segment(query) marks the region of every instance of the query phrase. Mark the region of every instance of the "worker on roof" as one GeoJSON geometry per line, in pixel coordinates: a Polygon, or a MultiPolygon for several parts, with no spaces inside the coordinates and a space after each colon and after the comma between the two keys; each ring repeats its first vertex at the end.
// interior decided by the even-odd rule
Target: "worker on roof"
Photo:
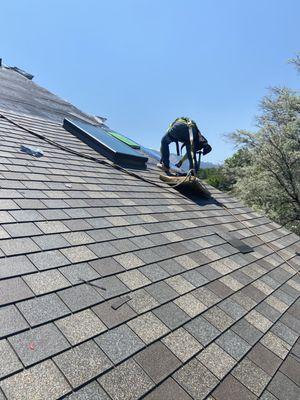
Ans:
{"type": "Polygon", "coordinates": [[[189,118],[185,117],[181,117],[176,119],[170,126],[167,132],[163,137],[161,141],[161,162],[156,165],[167,173],[170,173],[170,162],[169,160],[170,156],[169,145],[174,142],[177,148],[177,154],[179,157],[179,142],[182,143],[181,150],[185,145],[186,149],[186,153],[176,165],[177,167],[181,167],[182,163],[187,159],[189,160],[189,168],[196,173],[199,168],[199,163],[197,160],[197,153],[202,152],[203,155],[208,154],[212,149],[208,143],[206,138],[202,135],[195,122],[189,118]]]}

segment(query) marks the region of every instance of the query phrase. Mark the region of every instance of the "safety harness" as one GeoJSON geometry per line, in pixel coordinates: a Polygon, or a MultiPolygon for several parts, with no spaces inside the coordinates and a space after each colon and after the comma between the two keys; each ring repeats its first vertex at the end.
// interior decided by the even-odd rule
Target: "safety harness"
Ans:
{"type": "MultiPolygon", "coordinates": [[[[187,125],[189,130],[189,134],[190,148],[192,163],[192,167],[191,171],[194,176],[196,176],[196,174],[199,168],[200,160],[200,153],[199,156],[199,162],[197,162],[196,154],[197,153],[191,149],[194,149],[194,142],[193,127],[197,127],[196,123],[192,120],[190,118],[184,117],[180,117],[182,118],[178,118],[171,124],[169,129],[171,129],[174,125],[176,123],[182,123],[187,125]]],[[[177,156],[180,156],[182,153],[182,149],[185,145],[184,143],[181,147],[181,152],[179,152],[179,143],[177,139],[176,143],[175,141],[176,145],[177,156]]]]}

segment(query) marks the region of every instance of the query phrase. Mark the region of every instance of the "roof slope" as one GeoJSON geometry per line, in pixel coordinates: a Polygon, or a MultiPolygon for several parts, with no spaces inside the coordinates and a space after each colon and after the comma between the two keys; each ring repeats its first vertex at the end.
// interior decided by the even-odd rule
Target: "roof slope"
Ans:
{"type": "MultiPolygon", "coordinates": [[[[35,132],[79,152],[102,157],[63,129],[59,123],[4,111],[0,120],[0,222],[0,399],[76,399],[127,400],[144,398],[148,400],[235,399],[299,399],[300,327],[300,301],[299,257],[294,254],[300,250],[300,238],[220,192],[213,190],[214,199],[194,201],[163,185],[159,187],[109,166],[86,159],[54,146],[28,132],[35,132]],[[229,232],[254,248],[253,252],[244,255],[227,242],[229,232]],[[22,144],[39,147],[44,153],[44,157],[36,158],[19,151],[22,144]]],[[[142,176],[157,182],[157,173],[152,166],[148,171],[138,172],[142,176]]]]}
{"type": "Polygon", "coordinates": [[[58,122],[62,121],[64,117],[77,117],[92,123],[97,123],[97,120],[93,117],[83,112],[66,101],[53,94],[46,89],[38,85],[24,76],[4,67],[0,68],[0,108],[21,113],[23,113],[48,119],[58,122]]]}

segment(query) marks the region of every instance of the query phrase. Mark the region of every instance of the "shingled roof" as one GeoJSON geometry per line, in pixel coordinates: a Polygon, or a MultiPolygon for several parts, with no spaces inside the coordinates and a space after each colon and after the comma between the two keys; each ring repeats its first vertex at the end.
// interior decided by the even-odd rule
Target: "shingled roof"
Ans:
{"type": "MultiPolygon", "coordinates": [[[[26,88],[30,105],[17,111],[12,92],[1,99],[0,126],[0,223],[0,399],[16,400],[57,399],[64,397],[69,399],[130,400],[143,398],[147,400],[189,400],[193,399],[226,400],[291,400],[300,398],[300,296],[299,261],[300,242],[299,237],[226,195],[212,188],[212,200],[189,198],[159,182],[154,160],[149,160],[147,171],[135,171],[136,176],[86,157],[104,160],[101,156],[62,128],[62,117],[69,115],[66,109],[58,115],[45,97],[48,111],[41,120],[36,94],[37,86],[15,71],[2,69],[0,75],[1,87],[17,80],[26,88]],[[34,146],[44,151],[39,159],[20,151],[20,145],[34,146]],[[233,236],[254,249],[248,253],[241,252],[232,241],[233,236]]],[[[78,110],[77,117],[90,118],[78,110]]]]}

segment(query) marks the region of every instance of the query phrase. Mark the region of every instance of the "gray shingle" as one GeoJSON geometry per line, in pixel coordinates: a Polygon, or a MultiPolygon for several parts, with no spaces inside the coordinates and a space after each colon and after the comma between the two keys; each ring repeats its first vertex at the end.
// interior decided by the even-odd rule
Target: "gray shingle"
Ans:
{"type": "Polygon", "coordinates": [[[82,282],[82,279],[89,281],[99,278],[99,274],[92,268],[90,267],[88,263],[82,263],[78,264],[74,264],[61,268],[60,267],[60,272],[74,285],[82,282]]]}
{"type": "Polygon", "coordinates": [[[184,272],[182,275],[184,278],[196,287],[202,286],[203,285],[208,282],[207,278],[206,278],[197,271],[195,270],[191,270],[184,272]]]}
{"type": "Polygon", "coordinates": [[[0,385],[7,398],[17,400],[49,399],[54,400],[68,393],[71,389],[64,377],[52,361],[48,360],[33,367],[25,370],[6,379],[0,383],[0,385]]]}
{"type": "Polygon", "coordinates": [[[82,262],[92,260],[96,258],[96,255],[86,246],[79,246],[75,247],[67,248],[61,250],[63,254],[67,257],[70,262],[73,263],[82,262]]]}
{"type": "Polygon", "coordinates": [[[168,259],[170,260],[166,260],[159,263],[157,264],[160,266],[170,275],[173,275],[186,271],[183,267],[183,266],[178,263],[173,259],[168,259]]]}
{"type": "Polygon", "coordinates": [[[17,356],[7,341],[8,340],[1,340],[0,343],[0,379],[4,378],[5,377],[10,374],[17,372],[17,371],[22,369],[22,365],[17,356]]]}
{"type": "Polygon", "coordinates": [[[0,279],[16,276],[32,272],[37,271],[37,270],[34,265],[30,262],[26,256],[17,256],[13,257],[9,257],[1,258],[0,261],[0,279]]]}
{"type": "Polygon", "coordinates": [[[9,306],[1,307],[0,310],[0,338],[9,335],[13,333],[16,333],[25,329],[29,326],[21,314],[16,308],[13,304],[9,306]]]}
{"type": "Polygon", "coordinates": [[[41,221],[43,222],[38,222],[36,223],[40,230],[44,232],[45,234],[60,233],[69,231],[68,227],[63,223],[60,221],[41,221]]]}
{"type": "Polygon", "coordinates": [[[251,346],[242,339],[231,330],[228,330],[219,337],[216,341],[217,344],[225,350],[229,354],[237,360],[241,359],[245,353],[249,350],[251,346]]]}
{"type": "Polygon", "coordinates": [[[114,257],[115,260],[126,269],[130,269],[138,267],[144,265],[144,262],[138,257],[135,254],[131,253],[126,253],[128,254],[123,254],[114,257]]]}
{"type": "Polygon", "coordinates": [[[271,378],[269,375],[265,373],[262,369],[257,366],[246,357],[235,367],[232,373],[237,379],[241,382],[250,390],[258,396],[261,394],[267,385],[271,378]]]}
{"type": "Polygon", "coordinates": [[[33,293],[21,278],[13,278],[4,281],[0,281],[0,305],[2,305],[29,298],[34,296],[34,294],[33,293]]]}
{"type": "Polygon", "coordinates": [[[236,333],[243,339],[251,345],[254,345],[263,335],[263,333],[257,329],[243,318],[235,324],[231,329],[236,333]]]}
{"type": "Polygon", "coordinates": [[[21,302],[18,303],[17,306],[28,322],[32,327],[43,323],[48,322],[66,315],[70,313],[70,311],[57,295],[53,293],[48,295],[38,297],[21,302]]]}
{"type": "Polygon", "coordinates": [[[293,345],[297,339],[299,337],[298,336],[294,331],[284,324],[282,324],[279,320],[277,323],[272,326],[271,331],[272,332],[277,336],[288,343],[288,344],[293,345]]]}
{"type": "Polygon", "coordinates": [[[29,255],[28,256],[32,262],[39,270],[43,270],[55,268],[63,266],[69,264],[69,262],[62,254],[59,250],[53,250],[51,251],[45,251],[40,253],[36,253],[29,255]]]}
{"type": "Polygon", "coordinates": [[[89,264],[103,277],[125,271],[125,269],[116,261],[112,258],[105,258],[103,259],[98,259],[90,262],[89,264]]]}
{"type": "Polygon", "coordinates": [[[103,287],[107,290],[103,290],[99,288],[95,287],[95,290],[99,292],[103,298],[108,299],[128,292],[129,290],[126,285],[119,280],[116,276],[112,276],[108,277],[102,278],[92,282],[94,284],[101,287],[103,287]]]}
{"type": "Polygon", "coordinates": [[[179,359],[183,362],[185,362],[194,355],[202,349],[202,345],[189,333],[183,328],[180,328],[172,332],[162,339],[162,341],[176,356],[179,359]]]}
{"type": "Polygon", "coordinates": [[[64,247],[69,246],[69,243],[64,239],[62,235],[58,234],[50,234],[52,235],[47,235],[35,237],[33,239],[42,250],[49,250],[57,248],[61,248],[64,247]]]}
{"type": "Polygon", "coordinates": [[[151,281],[137,269],[133,270],[131,270],[118,274],[118,278],[131,290],[133,290],[138,289],[151,283],[151,281]]]}
{"type": "Polygon", "coordinates": [[[3,252],[8,256],[28,253],[40,250],[36,243],[34,243],[32,239],[28,238],[20,238],[18,239],[10,239],[2,240],[0,243],[0,247],[3,252]]]}
{"type": "Polygon", "coordinates": [[[25,366],[29,366],[45,359],[68,348],[69,344],[56,327],[52,324],[48,324],[19,334],[8,338],[11,344],[22,361],[25,366]]]}
{"type": "Polygon", "coordinates": [[[164,269],[157,264],[150,264],[152,265],[147,265],[140,268],[139,270],[148,278],[153,282],[167,278],[169,275],[164,269]]]}
{"type": "Polygon", "coordinates": [[[72,386],[74,388],[78,387],[108,369],[112,365],[110,361],[95,343],[91,340],[62,353],[53,359],[56,364],[63,373],[72,386]]]}
{"type": "Polygon", "coordinates": [[[201,400],[205,398],[209,393],[219,382],[217,378],[206,368],[198,361],[194,359],[185,365],[174,374],[174,379],[190,394],[193,399],[197,400],[201,400]]]}
{"type": "Polygon", "coordinates": [[[272,380],[268,387],[268,390],[274,395],[275,395],[278,400],[298,400],[300,395],[300,387],[295,384],[286,376],[280,372],[278,372],[272,380]]]}
{"type": "Polygon", "coordinates": [[[145,346],[138,336],[129,328],[125,324],[107,332],[101,335],[95,339],[96,342],[100,347],[106,354],[114,363],[118,363],[131,355],[145,346]]]}
{"type": "Polygon", "coordinates": [[[160,303],[164,303],[173,299],[178,296],[177,292],[169,286],[164,282],[158,282],[151,285],[146,288],[147,292],[160,303]]]}
{"type": "Polygon", "coordinates": [[[29,275],[23,277],[28,285],[36,295],[38,295],[50,292],[70,286],[70,284],[63,276],[59,271],[54,269],[54,270],[45,271],[29,275]]]}
{"type": "Polygon", "coordinates": [[[159,305],[159,304],[149,293],[144,290],[146,289],[140,289],[131,294],[131,299],[128,303],[129,306],[138,313],[141,313],[149,310],[159,305]]]}
{"type": "Polygon", "coordinates": [[[98,303],[102,301],[103,297],[95,290],[87,284],[80,285],[63,290],[58,293],[59,296],[63,301],[70,309],[73,312],[77,311],[86,307],[89,307],[98,303]]]}
{"type": "Polygon", "coordinates": [[[221,332],[201,316],[197,317],[190,322],[188,323],[184,326],[186,330],[192,334],[201,344],[205,346],[210,342],[217,336],[221,333],[221,332]]]}
{"type": "Polygon", "coordinates": [[[293,356],[289,355],[281,366],[279,370],[283,373],[290,379],[299,386],[300,386],[300,360],[293,356]]]}
{"type": "Polygon", "coordinates": [[[154,384],[149,377],[137,363],[131,359],[130,359],[117,367],[111,371],[99,378],[99,382],[111,397],[114,400],[137,400],[154,386],[154,384]]]}
{"type": "Polygon", "coordinates": [[[108,396],[96,381],[94,381],[89,384],[85,386],[77,391],[66,397],[66,399],[71,400],[111,400],[108,396]]]}
{"type": "Polygon", "coordinates": [[[28,223],[20,223],[3,225],[3,228],[8,232],[11,237],[15,238],[25,236],[32,236],[42,234],[42,232],[38,229],[36,225],[30,222],[28,223]]]}
{"type": "Polygon", "coordinates": [[[215,306],[206,311],[203,315],[205,319],[206,319],[218,329],[222,331],[226,330],[231,324],[233,324],[234,320],[222,310],[217,306],[215,306]]]}
{"type": "Polygon", "coordinates": [[[82,311],[58,320],[55,323],[55,324],[73,346],[81,342],[99,334],[107,329],[106,327],[94,313],[89,309],[82,311]]]}
{"type": "Polygon", "coordinates": [[[111,256],[112,256],[119,253],[120,252],[109,243],[107,242],[104,243],[97,243],[88,245],[88,248],[95,254],[100,258],[111,256]]]}
{"type": "Polygon", "coordinates": [[[218,306],[221,309],[232,318],[235,320],[239,319],[240,318],[244,315],[245,315],[247,311],[241,306],[232,300],[233,299],[228,298],[220,303],[218,306]]]}
{"type": "Polygon", "coordinates": [[[218,379],[222,380],[225,376],[236,364],[236,360],[234,359],[216,344],[212,343],[200,353],[197,357],[197,359],[213,373],[218,379]]]}
{"type": "Polygon", "coordinates": [[[177,306],[172,302],[171,302],[161,306],[153,311],[156,316],[166,325],[172,330],[183,324],[189,320],[190,318],[182,309],[177,306]]]}
{"type": "Polygon", "coordinates": [[[151,343],[165,334],[168,333],[169,330],[153,313],[149,312],[142,315],[128,322],[129,327],[147,344],[151,343]]]}

